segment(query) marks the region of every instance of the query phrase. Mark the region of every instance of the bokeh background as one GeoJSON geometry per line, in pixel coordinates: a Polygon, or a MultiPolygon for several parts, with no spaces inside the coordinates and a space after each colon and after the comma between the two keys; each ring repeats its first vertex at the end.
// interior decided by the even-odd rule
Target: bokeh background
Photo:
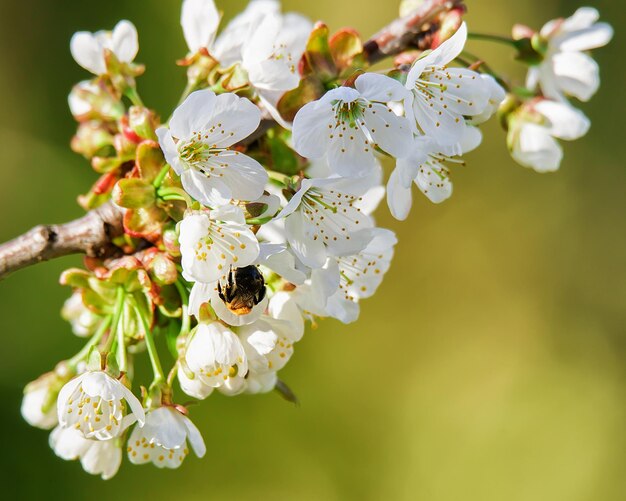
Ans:
{"type": "MultiPolygon", "coordinates": [[[[515,501],[589,501],[626,499],[626,171],[624,161],[624,4],[615,0],[589,0],[617,30],[612,45],[595,53],[602,68],[603,87],[591,104],[581,106],[594,122],[587,138],[565,146],[566,158],[559,173],[542,176],[514,164],[507,154],[503,133],[495,122],[485,127],[486,141],[479,151],[468,156],[468,166],[454,171],[455,195],[439,207],[418,195],[409,221],[399,224],[382,208],[378,222],[397,231],[400,243],[392,268],[376,297],[364,303],[360,321],[348,327],[328,320],[306,335],[282,376],[301,398],[298,408],[273,395],[229,399],[218,395],[193,409],[193,418],[204,434],[209,453],[202,461],[190,456],[178,472],[125,464],[115,479],[107,483],[83,473],[78,463],[58,460],[47,446],[47,433],[29,428],[18,413],[23,385],[81,347],[58,313],[69,292],[56,284],[61,270],[81,262],[76,256],[21,271],[0,284],[0,444],[0,476],[6,499],[77,499],[126,495],[136,499],[336,500],[515,501]]],[[[74,30],[110,28],[122,17],[134,21],[140,33],[140,60],[149,70],[138,82],[143,99],[166,116],[184,87],[184,73],[173,62],[185,53],[177,1],[0,0],[0,240],[6,240],[41,222],[62,222],[82,214],[74,199],[96,178],[85,161],[68,149],[74,125],[65,101],[72,84],[88,76],[71,59],[68,43],[74,30]]],[[[538,27],[551,18],[571,14],[582,2],[562,0],[525,0],[517,2],[467,0],[472,30],[506,33],[516,21],[538,27]]],[[[349,24],[366,36],[397,15],[397,0],[318,0],[310,2],[284,0],[284,5],[339,28],[349,24]]],[[[507,48],[474,41],[470,47],[503,72],[524,75],[507,48]]],[[[219,1],[227,19],[244,6],[244,0],[219,1]]]]}

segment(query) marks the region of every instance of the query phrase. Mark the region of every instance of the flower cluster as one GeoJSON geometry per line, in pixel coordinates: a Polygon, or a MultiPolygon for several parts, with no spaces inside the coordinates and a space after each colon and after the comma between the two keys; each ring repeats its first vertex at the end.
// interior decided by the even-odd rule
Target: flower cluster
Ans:
{"type": "Polygon", "coordinates": [[[175,390],[203,401],[216,391],[229,396],[277,391],[291,402],[296,398],[279,376],[309,324],[328,316],[346,324],[358,320],[361,301],[375,294],[391,264],[397,239],[391,230],[378,227],[372,215],[384,198],[396,219],[406,219],[411,209],[413,184],[434,204],[452,196],[451,172],[483,141],[479,126],[498,112],[508,128],[513,158],[538,170],[555,170],[561,161],[561,150],[554,138],[575,139],[588,131],[588,120],[568,104],[566,96],[588,99],[597,87],[597,67],[583,51],[607,43],[611,33],[607,25],[594,24],[597,14],[585,8],[568,20],[549,23],[540,33],[519,38],[533,55],[528,88],[522,94],[480,61],[468,62],[465,47],[469,35],[457,2],[452,2],[431,21],[427,46],[401,53],[390,70],[370,71],[367,48],[354,30],[344,29],[330,37],[327,27],[294,13],[283,14],[277,0],[254,0],[220,32],[220,16],[213,0],[183,0],[181,22],[189,53],[178,63],[187,69],[187,83],[180,104],[166,121],[142,103],[135,80],[144,69],[133,61],[138,51],[138,35],[131,22],[121,21],[112,32],[78,33],[70,41],[73,58],[96,77],[78,84],[69,95],[69,106],[79,125],[71,147],[88,159],[100,178],[79,202],[87,209],[114,203],[123,214],[124,236],[113,241],[118,251],[112,259],[86,259],[86,269],[68,269],[60,280],[73,291],[62,312],[76,335],[87,340],[84,349],[27,387],[21,411],[28,423],[52,431],[49,444],[62,459],[79,460],[86,471],[109,479],[118,471],[124,452],[132,464],[153,463],[156,467],[178,468],[192,448],[199,458],[207,451],[202,436],[175,397],[175,390]],[[133,392],[133,356],[146,351],[155,377],[141,392],[141,401],[133,392]],[[166,372],[154,339],[164,338],[173,360],[166,372]]]}

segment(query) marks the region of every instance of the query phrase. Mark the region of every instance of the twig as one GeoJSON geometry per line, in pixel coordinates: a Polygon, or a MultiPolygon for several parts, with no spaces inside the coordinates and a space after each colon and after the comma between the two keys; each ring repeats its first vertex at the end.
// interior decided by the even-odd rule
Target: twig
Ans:
{"type": "MultiPolygon", "coordinates": [[[[113,239],[124,234],[122,211],[110,202],[97,209],[91,211],[81,218],[71,222],[59,225],[44,225],[38,226],[21,236],[0,246],[0,280],[17,270],[37,263],[68,255],[82,253],[92,257],[110,257],[121,251],[111,243],[113,239]]],[[[364,49],[372,65],[387,57],[395,55],[416,44],[422,36],[430,32],[432,25],[443,12],[462,6],[462,0],[425,0],[423,4],[408,15],[392,22],[365,43],[364,49]]],[[[264,135],[267,130],[277,124],[263,108],[263,118],[259,127],[253,134],[239,144],[246,147],[264,135]]]]}
{"type": "Polygon", "coordinates": [[[0,280],[17,270],[37,263],[72,254],[82,253],[92,257],[107,257],[121,251],[111,243],[114,238],[124,234],[121,210],[111,203],[107,203],[102,206],[89,212],[81,218],[61,225],[40,225],[11,241],[0,245],[0,280]]]}
{"type": "Polygon", "coordinates": [[[364,46],[370,62],[374,64],[387,57],[395,55],[415,44],[421,35],[429,32],[430,24],[437,20],[439,15],[463,4],[463,0],[426,0],[420,6],[407,15],[393,21],[372,37],[364,46]]]}

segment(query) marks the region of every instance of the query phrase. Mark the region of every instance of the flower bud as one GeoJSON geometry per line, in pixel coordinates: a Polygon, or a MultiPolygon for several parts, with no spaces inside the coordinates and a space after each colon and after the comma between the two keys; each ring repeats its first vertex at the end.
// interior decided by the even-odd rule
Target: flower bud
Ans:
{"type": "Polygon", "coordinates": [[[157,140],[155,130],[158,125],[158,120],[153,111],[146,108],[137,106],[132,106],[129,111],[128,118],[128,125],[133,132],[138,136],[143,139],[157,140]]]}
{"type": "Polygon", "coordinates": [[[44,429],[50,429],[57,425],[57,410],[55,405],[58,394],[61,388],[69,378],[64,378],[54,372],[49,372],[27,385],[25,389],[21,407],[21,413],[24,419],[32,426],[44,429]]]}
{"type": "Polygon", "coordinates": [[[82,296],[79,292],[75,292],[65,303],[61,311],[61,316],[71,324],[73,333],[80,337],[88,337],[92,335],[98,327],[101,317],[90,310],[85,306],[82,300],[82,296]]]}
{"type": "Polygon", "coordinates": [[[161,285],[169,285],[175,283],[178,277],[178,272],[175,263],[170,260],[165,254],[157,254],[154,258],[151,264],[152,271],[156,281],[161,285]]]}
{"type": "Polygon", "coordinates": [[[123,103],[115,97],[109,92],[104,84],[96,80],[90,81],[83,81],[74,86],[68,98],[68,103],[73,116],[78,121],[94,120],[115,121],[121,118],[125,112],[123,103]]]}
{"type": "Polygon", "coordinates": [[[108,151],[113,149],[114,138],[106,126],[102,123],[98,121],[89,121],[80,123],[76,135],[72,138],[71,145],[72,150],[90,159],[96,156],[107,156],[108,151]]]}
{"type": "Polygon", "coordinates": [[[165,249],[170,255],[175,257],[180,256],[180,245],[177,232],[174,227],[169,227],[164,230],[163,235],[163,242],[165,249]]]}
{"type": "Polygon", "coordinates": [[[135,178],[131,179],[123,179],[118,182],[113,189],[112,196],[114,202],[121,207],[129,209],[145,208],[153,205],[156,199],[156,195],[154,186],[144,180],[135,178]]]}

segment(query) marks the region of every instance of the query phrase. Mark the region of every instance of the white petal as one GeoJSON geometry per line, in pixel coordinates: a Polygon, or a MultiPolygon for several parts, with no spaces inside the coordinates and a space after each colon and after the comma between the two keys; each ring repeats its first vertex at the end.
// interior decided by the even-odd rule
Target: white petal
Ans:
{"type": "Polygon", "coordinates": [[[214,176],[208,177],[194,169],[189,169],[182,172],[181,177],[181,181],[186,192],[195,199],[207,207],[218,207],[229,203],[233,198],[231,190],[220,178],[214,176]]]}
{"type": "Polygon", "coordinates": [[[231,146],[246,138],[258,128],[261,118],[261,113],[258,107],[249,100],[230,93],[218,95],[213,101],[210,108],[202,112],[202,120],[205,125],[199,128],[204,131],[204,142],[212,146],[222,148],[231,146]]]}
{"type": "Polygon", "coordinates": [[[175,138],[184,139],[190,138],[194,132],[196,133],[203,130],[208,123],[213,114],[213,110],[216,105],[216,96],[214,92],[208,89],[193,92],[185,99],[181,105],[176,108],[169,123],[171,132],[175,138]]]}
{"type": "Polygon", "coordinates": [[[293,124],[293,137],[294,149],[301,155],[307,158],[322,158],[326,153],[331,141],[332,130],[334,126],[334,115],[330,104],[323,101],[315,101],[307,104],[299,110],[295,117],[293,124]]]}
{"type": "Polygon", "coordinates": [[[563,103],[547,100],[543,100],[535,104],[535,109],[549,120],[549,124],[548,129],[551,135],[566,140],[575,140],[581,138],[588,132],[590,125],[590,121],[581,111],[563,103]]]}
{"type": "Polygon", "coordinates": [[[590,27],[572,32],[564,36],[560,37],[557,45],[559,50],[569,52],[582,51],[586,51],[607,45],[612,39],[614,32],[612,27],[606,23],[598,23],[590,27]]]}
{"type": "Polygon", "coordinates": [[[220,153],[210,160],[219,164],[222,169],[218,171],[221,174],[220,181],[226,185],[229,189],[233,199],[247,201],[252,201],[257,199],[262,195],[268,180],[268,174],[261,164],[252,158],[240,152],[228,150],[220,153]]]}
{"type": "Polygon", "coordinates": [[[291,247],[298,258],[307,266],[311,268],[321,268],[326,260],[326,252],[325,247],[321,239],[314,240],[310,234],[306,231],[305,218],[301,212],[297,211],[287,217],[285,221],[285,227],[291,247]]]}
{"type": "Polygon", "coordinates": [[[135,26],[130,21],[122,20],[115,27],[111,36],[111,49],[119,61],[125,63],[129,63],[133,61],[139,49],[138,40],[138,35],[135,26]]]}
{"type": "Polygon", "coordinates": [[[401,176],[403,175],[397,167],[392,173],[389,179],[387,187],[387,202],[391,213],[397,220],[404,220],[408,217],[412,204],[411,188],[406,188],[403,184],[401,176]]]}
{"type": "Polygon", "coordinates": [[[397,158],[401,158],[405,157],[410,153],[413,142],[413,136],[410,124],[406,118],[397,116],[391,109],[379,105],[375,105],[370,109],[366,109],[364,113],[366,125],[371,132],[375,141],[383,151],[397,158]]]}
{"type": "Polygon", "coordinates": [[[179,175],[183,174],[184,168],[181,164],[178,150],[177,150],[175,142],[169,129],[165,127],[159,127],[156,131],[160,146],[168,163],[175,171],[179,175]]]}
{"type": "Polygon", "coordinates": [[[216,34],[220,20],[220,16],[213,0],[184,0],[181,12],[181,23],[185,39],[191,53],[195,53],[202,48],[210,49],[216,34]]]}
{"type": "Polygon", "coordinates": [[[514,159],[523,166],[532,168],[538,172],[549,172],[557,170],[559,168],[563,155],[562,149],[555,139],[551,137],[549,131],[544,127],[534,124],[525,124],[519,129],[517,142],[515,143],[511,153],[514,159]]]}
{"type": "Polygon", "coordinates": [[[106,73],[106,68],[105,64],[103,48],[92,34],[88,32],[77,32],[72,37],[70,44],[70,50],[73,57],[78,64],[95,75],[101,75],[106,73]]]}
{"type": "Polygon", "coordinates": [[[552,68],[556,80],[556,84],[562,91],[583,101],[588,101],[597,91],[600,84],[599,69],[597,64],[591,57],[586,54],[574,52],[575,53],[559,53],[552,57],[552,68]]]}
{"type": "Polygon", "coordinates": [[[355,85],[356,89],[367,99],[371,101],[375,101],[385,103],[392,101],[402,101],[407,98],[408,92],[401,83],[394,79],[381,74],[371,73],[365,73],[357,78],[355,85]]]}
{"type": "Polygon", "coordinates": [[[190,443],[197,457],[202,458],[206,453],[206,446],[202,436],[198,429],[192,421],[188,417],[183,416],[185,425],[187,429],[187,435],[190,443]]]}

